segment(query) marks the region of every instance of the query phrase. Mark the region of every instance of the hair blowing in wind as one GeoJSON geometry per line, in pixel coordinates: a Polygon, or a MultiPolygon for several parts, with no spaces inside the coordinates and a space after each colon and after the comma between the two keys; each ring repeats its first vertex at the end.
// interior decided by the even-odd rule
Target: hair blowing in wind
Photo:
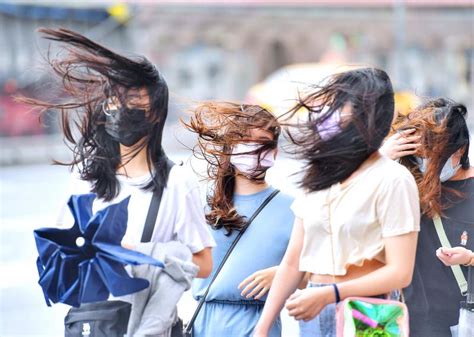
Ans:
{"type": "Polygon", "coordinates": [[[299,99],[295,107],[284,116],[287,136],[292,143],[292,152],[305,163],[305,173],[300,185],[308,191],[312,192],[327,188],[336,183],[344,181],[373,153],[378,150],[383,140],[389,132],[394,112],[394,94],[390,79],[384,71],[373,68],[363,68],[340,73],[332,76],[326,85],[316,85],[311,88],[311,93],[299,99]],[[333,132],[335,125],[325,126],[329,121],[345,107],[349,107],[350,115],[347,123],[339,123],[339,131],[333,132]],[[306,118],[295,123],[290,120],[296,116],[301,116],[302,112],[307,114],[306,118]],[[323,136],[323,132],[331,134],[329,138],[323,136]]]}
{"type": "Polygon", "coordinates": [[[60,89],[55,95],[65,97],[65,101],[48,101],[32,98],[20,97],[19,99],[44,111],[51,109],[60,112],[62,131],[73,153],[73,161],[66,163],[58,163],[77,168],[82,179],[92,183],[92,191],[105,200],[112,200],[119,192],[119,185],[115,173],[124,160],[131,160],[142,148],[147,147],[147,159],[150,169],[153,173],[153,180],[143,188],[152,190],[166,183],[167,176],[166,163],[166,156],[161,146],[162,135],[168,109],[168,88],[166,82],[156,67],[144,57],[126,57],[116,53],[76,32],[66,29],[52,29],[42,28],[38,30],[47,39],[61,44],[60,52],[53,58],[48,53],[48,62],[53,72],[59,80],[60,89]],[[133,127],[146,129],[146,139],[133,148],[126,159],[121,155],[119,143],[111,138],[104,130],[105,116],[102,110],[104,102],[111,97],[118,99],[124,107],[132,90],[146,89],[151,103],[146,107],[151,112],[146,122],[133,127]]]}
{"type": "MultiPolygon", "coordinates": [[[[232,149],[237,143],[247,142],[260,143],[261,147],[254,153],[259,156],[269,150],[276,148],[280,131],[280,127],[275,117],[268,111],[257,105],[240,104],[225,102],[220,103],[212,102],[199,104],[193,112],[193,116],[188,123],[183,123],[187,128],[198,135],[198,142],[193,151],[194,156],[207,162],[207,177],[212,183],[212,191],[208,196],[207,202],[209,207],[206,217],[209,224],[216,229],[224,227],[229,235],[234,229],[239,230],[245,224],[245,219],[237,213],[233,205],[236,172],[231,162],[232,149]],[[252,129],[259,129],[269,131],[273,136],[273,140],[252,140],[248,132],[252,129]]],[[[255,176],[259,176],[265,172],[257,172],[255,176]]]]}

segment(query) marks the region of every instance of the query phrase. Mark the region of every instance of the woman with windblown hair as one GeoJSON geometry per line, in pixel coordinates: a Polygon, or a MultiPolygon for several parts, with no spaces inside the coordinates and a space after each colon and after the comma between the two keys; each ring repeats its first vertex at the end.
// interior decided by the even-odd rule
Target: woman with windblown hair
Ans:
{"type": "MultiPolygon", "coordinates": [[[[193,293],[196,300],[201,300],[230,246],[260,205],[277,191],[266,180],[266,173],[273,165],[276,156],[280,127],[273,115],[262,107],[255,105],[224,103],[204,103],[197,107],[187,127],[198,135],[199,142],[194,154],[199,158],[204,158],[208,164],[207,174],[212,187],[208,197],[207,220],[217,244],[213,251],[214,267],[209,279],[193,281],[193,293]]],[[[221,336],[250,336],[261,313],[268,290],[271,288],[273,277],[286,249],[290,235],[293,217],[289,208],[292,198],[280,192],[266,205],[245,231],[214,281],[210,286],[209,292],[193,326],[194,337],[221,336]]],[[[270,336],[281,336],[281,322],[278,320],[270,329],[270,336]]]]}
{"type": "Polygon", "coordinates": [[[408,170],[379,153],[378,149],[390,129],[394,108],[394,95],[390,79],[384,71],[372,68],[363,68],[336,74],[323,87],[317,87],[294,108],[293,112],[307,110],[309,119],[295,126],[297,132],[289,131],[290,139],[296,144],[295,151],[306,164],[305,173],[301,184],[306,192],[291,205],[296,219],[289,245],[275,278],[262,314],[253,336],[265,337],[269,335],[269,328],[284,304],[291,316],[300,321],[300,335],[306,337],[319,336],[332,337],[336,335],[335,318],[336,303],[351,296],[382,297],[394,290],[405,287],[410,283],[414,265],[417,236],[419,229],[419,210],[416,183],[408,170]],[[309,286],[304,290],[295,292],[297,285],[306,273],[310,273],[309,286]]]}
{"type": "MultiPolygon", "coordinates": [[[[65,45],[65,54],[49,62],[54,72],[59,77],[62,89],[67,95],[67,102],[59,103],[23,98],[27,102],[40,108],[60,110],[63,133],[73,152],[73,160],[62,165],[69,165],[79,175],[72,182],[71,194],[95,193],[97,197],[93,204],[94,213],[111,203],[115,203],[129,197],[127,230],[121,244],[132,249],[139,248],[150,203],[154,192],[163,189],[161,203],[151,236],[151,243],[162,243],[177,242],[182,245],[182,253],[199,267],[197,277],[208,277],[212,267],[211,247],[215,244],[206,224],[197,183],[184,168],[169,161],[161,145],[163,130],[168,110],[168,87],[159,70],[144,57],[129,58],[118,54],[72,31],[64,29],[40,29],[46,38],[65,45]]],[[[167,310],[176,315],[175,305],[173,308],[154,308],[155,313],[167,310]]],[[[58,221],[61,225],[72,224],[63,214],[58,221]]]]}
{"type": "Polygon", "coordinates": [[[459,315],[459,303],[465,300],[452,270],[446,266],[461,265],[460,270],[467,280],[467,265],[474,266],[474,170],[469,161],[470,136],[466,121],[467,110],[464,105],[443,98],[431,99],[413,111],[406,117],[399,118],[395,123],[396,133],[389,138],[382,148],[393,160],[397,159],[410,170],[416,179],[419,191],[422,214],[421,221],[421,230],[418,242],[415,269],[412,283],[404,292],[410,315],[410,331],[415,336],[445,337],[451,335],[450,327],[457,324],[459,315]],[[404,141],[401,136],[405,129],[415,135],[418,145],[412,154],[405,156],[399,143],[404,141]],[[452,248],[443,246],[433,220],[438,214],[442,227],[452,248]]]}

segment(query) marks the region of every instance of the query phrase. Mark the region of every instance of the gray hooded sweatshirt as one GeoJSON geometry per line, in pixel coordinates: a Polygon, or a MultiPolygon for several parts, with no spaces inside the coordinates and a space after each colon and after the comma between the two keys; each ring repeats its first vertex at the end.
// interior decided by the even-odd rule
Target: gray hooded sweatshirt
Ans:
{"type": "Polygon", "coordinates": [[[170,337],[172,327],[178,319],[176,306],[183,293],[191,287],[191,282],[198,272],[199,268],[191,262],[192,254],[188,247],[177,241],[163,243],[141,243],[137,245],[136,250],[161,261],[166,265],[163,269],[148,265],[131,266],[131,276],[146,279],[151,283],[149,287],[139,292],[119,298],[132,304],[132,309],[128,326],[127,337],[170,337]]]}

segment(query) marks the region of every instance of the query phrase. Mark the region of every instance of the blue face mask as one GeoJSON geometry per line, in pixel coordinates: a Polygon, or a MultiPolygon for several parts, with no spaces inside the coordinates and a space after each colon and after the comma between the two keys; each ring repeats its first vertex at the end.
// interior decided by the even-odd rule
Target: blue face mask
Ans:
{"type": "MultiPolygon", "coordinates": [[[[452,165],[452,157],[449,157],[442,169],[439,176],[441,182],[444,182],[450,179],[454,176],[461,166],[460,164],[459,164],[454,167],[452,165]]],[[[421,173],[424,175],[427,169],[428,160],[426,158],[422,158],[418,157],[415,156],[415,159],[419,167],[421,173]]]]}

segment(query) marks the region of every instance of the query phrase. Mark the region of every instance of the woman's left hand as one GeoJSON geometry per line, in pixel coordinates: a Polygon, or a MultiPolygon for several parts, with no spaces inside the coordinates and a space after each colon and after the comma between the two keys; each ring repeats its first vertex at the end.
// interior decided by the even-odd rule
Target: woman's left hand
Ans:
{"type": "Polygon", "coordinates": [[[416,131],[415,129],[411,129],[398,132],[387,138],[379,150],[393,160],[397,160],[402,157],[415,154],[417,150],[421,145],[419,142],[421,137],[414,135],[416,131]]]}
{"type": "Polygon", "coordinates": [[[277,266],[264,269],[260,270],[254,273],[241,282],[238,287],[240,289],[244,288],[241,293],[241,296],[248,298],[255,296],[254,299],[259,299],[263,296],[269,291],[278,267],[277,266]]]}
{"type": "Polygon", "coordinates": [[[285,306],[290,316],[292,316],[297,320],[309,321],[315,317],[323,310],[325,306],[335,301],[335,294],[332,286],[328,285],[328,286],[308,288],[295,292],[286,302],[285,306]]]}
{"type": "Polygon", "coordinates": [[[473,256],[473,252],[463,247],[456,247],[450,248],[440,247],[436,252],[437,257],[447,266],[457,265],[462,264],[466,264],[470,262],[473,256]]]}

